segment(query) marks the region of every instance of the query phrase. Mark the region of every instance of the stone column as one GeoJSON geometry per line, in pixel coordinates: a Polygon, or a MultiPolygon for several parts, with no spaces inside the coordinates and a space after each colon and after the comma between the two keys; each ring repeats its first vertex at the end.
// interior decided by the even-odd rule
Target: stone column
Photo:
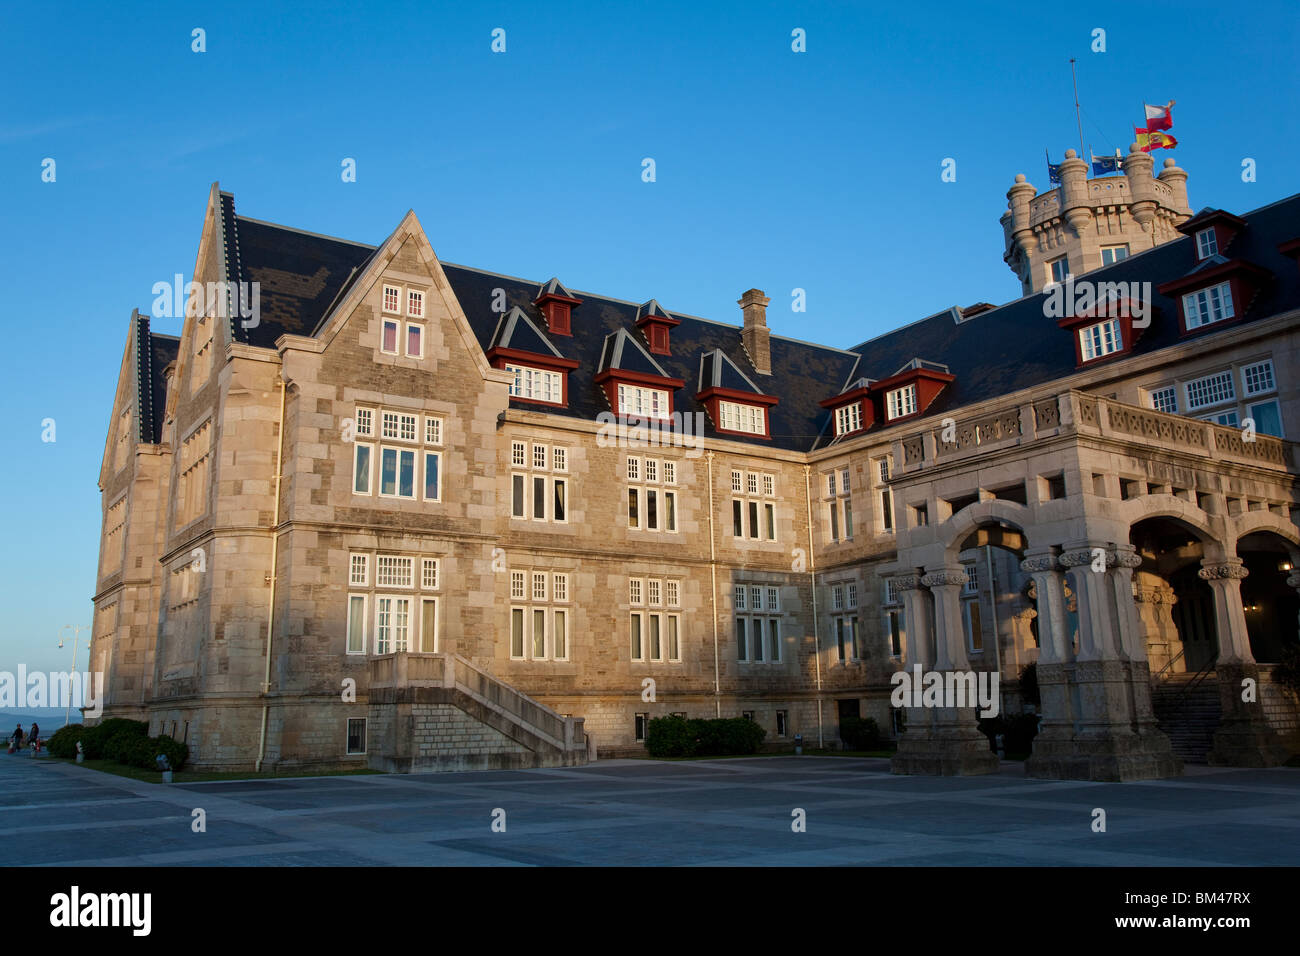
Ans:
{"type": "Polygon", "coordinates": [[[1206,558],[1198,575],[1209,584],[1213,592],[1219,653],[1215,668],[1219,691],[1221,717],[1208,758],[1210,764],[1218,766],[1269,767],[1285,763],[1289,752],[1267,721],[1263,711],[1259,669],[1250,647],[1248,632],[1240,590],[1240,582],[1249,574],[1240,558],[1216,560],[1206,558]]]}
{"type": "MultiPolygon", "coordinates": [[[[930,624],[929,591],[922,586],[918,575],[909,575],[895,579],[895,587],[902,595],[905,612],[905,630],[904,667],[909,675],[909,681],[913,679],[916,664],[924,673],[933,663],[935,658],[930,624]]],[[[924,737],[928,734],[931,717],[930,711],[922,707],[906,706],[905,711],[905,729],[900,741],[908,736],[924,737]]]]}
{"type": "Polygon", "coordinates": [[[1118,781],[1160,778],[1181,775],[1181,762],[1173,754],[1167,737],[1157,729],[1152,711],[1144,651],[1137,647],[1137,616],[1132,595],[1131,571],[1139,561],[1131,549],[1084,542],[1060,555],[1060,564],[1066,569],[1076,596],[1080,628],[1079,653],[1073,670],[1075,734],[1068,751],[1048,756],[1046,751],[1033,769],[1038,776],[1118,781]],[[1135,651],[1144,659],[1132,660],[1135,651]]]}
{"type": "MultiPolygon", "coordinates": [[[[891,762],[891,772],[905,774],[962,775],[996,772],[1000,763],[997,755],[991,751],[987,737],[978,730],[977,706],[940,706],[929,708],[928,725],[914,731],[909,710],[909,725],[891,762]]],[[[927,673],[928,681],[942,680],[946,691],[951,685],[947,675],[970,672],[961,620],[959,593],[966,580],[965,571],[959,566],[943,566],[924,575],[919,583],[930,590],[934,599],[935,627],[934,640],[935,658],[932,670],[927,673]]]]}
{"type": "Polygon", "coordinates": [[[1071,758],[1075,726],[1073,692],[1074,686],[1073,675],[1074,667],[1072,642],[1066,632],[1066,615],[1063,574],[1059,569],[1056,555],[1050,551],[1032,553],[1021,562],[1021,569],[1033,579],[1037,610],[1039,654],[1036,670],[1039,688],[1041,721],[1033,746],[1033,752],[1025,764],[1027,776],[1057,776],[1054,770],[1060,758],[1071,758]]]}
{"type": "Polygon", "coordinates": [[[1155,574],[1139,571],[1134,574],[1136,586],[1134,598],[1150,667],[1158,675],[1168,667],[1164,676],[1186,672],[1186,661],[1180,656],[1184,648],[1171,613],[1178,599],[1174,591],[1163,578],[1155,574]]]}

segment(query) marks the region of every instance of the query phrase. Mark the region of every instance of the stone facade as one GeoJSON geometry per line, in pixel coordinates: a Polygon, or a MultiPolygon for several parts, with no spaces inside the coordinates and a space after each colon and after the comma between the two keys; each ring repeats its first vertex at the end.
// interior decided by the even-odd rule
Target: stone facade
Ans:
{"type": "MultiPolygon", "coordinates": [[[[108,715],[138,716],[187,742],[198,767],[382,766],[385,770],[524,765],[537,753],[447,688],[372,686],[379,660],[448,655],[543,706],[538,721],[577,719],[596,753],[636,752],[647,717],[752,715],[774,739],[837,746],[843,716],[871,716],[892,735],[891,675],[913,664],[1000,674],[1004,707],[1022,707],[1021,671],[1037,662],[1044,725],[1030,771],[1048,776],[1133,779],[1179,772],[1151,709],[1148,681],[1188,671],[1172,609],[1171,553],[1203,562],[1201,597],[1215,608],[1221,662],[1253,664],[1237,576],[1219,574],[1246,538],[1300,562],[1293,444],[1149,408],[1149,390],[1227,364],[1271,360],[1285,435],[1300,435],[1300,342],[1294,310],[1220,331],[1210,351],[1199,341],[1159,349],[935,414],[800,452],[707,436],[692,447],[609,442],[600,424],[511,400],[511,373],[492,367],[416,217],[410,213],[339,293],[319,328],[279,335],[272,349],[237,340],[235,317],[189,316],[166,387],[165,419],[158,442],[130,441],[129,463],[116,467],[119,420],[133,409],[129,345],[100,480],[106,517],[91,659],[109,674],[108,715]],[[418,350],[387,349],[385,286],[422,294],[418,350]],[[410,453],[412,481],[437,469],[438,493],[384,495],[382,468],[410,453]],[[629,527],[629,489],[673,506],[674,530],[629,527]],[[734,535],[732,503],[771,516],[771,532],[734,535]],[[1190,531],[1192,544],[1142,543],[1156,519],[1190,531]],[[737,653],[737,629],[758,622],[762,659],[737,653]],[[514,517],[517,486],[535,499],[546,519],[514,517]],[[358,718],[381,749],[347,753],[358,718]]],[[[929,773],[982,773],[997,765],[969,710],[909,711],[896,770],[929,773]]],[[[223,279],[231,253],[214,185],[194,279],[223,279]]],[[[742,296],[744,348],[758,377],[773,358],[761,291],[742,296]]],[[[1233,713],[1257,743],[1295,717],[1276,687],[1265,713],[1233,713]]],[[[1150,231],[1187,214],[1185,192],[1123,214],[1150,231]]]]}

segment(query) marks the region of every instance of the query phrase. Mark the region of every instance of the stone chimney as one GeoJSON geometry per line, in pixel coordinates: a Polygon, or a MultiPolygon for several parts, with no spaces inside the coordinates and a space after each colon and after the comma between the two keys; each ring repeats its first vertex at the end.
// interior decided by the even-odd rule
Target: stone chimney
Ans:
{"type": "Polygon", "coordinates": [[[761,290],[749,289],[737,300],[742,309],[743,321],[742,342],[754,368],[760,374],[771,375],[770,333],[766,323],[766,307],[770,301],[761,290]]]}

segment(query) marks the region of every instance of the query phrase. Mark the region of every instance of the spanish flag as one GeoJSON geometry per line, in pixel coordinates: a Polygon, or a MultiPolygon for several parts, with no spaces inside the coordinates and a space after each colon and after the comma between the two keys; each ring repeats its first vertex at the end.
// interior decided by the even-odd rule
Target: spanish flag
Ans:
{"type": "Polygon", "coordinates": [[[1136,141],[1141,152],[1149,152],[1155,149],[1164,148],[1171,149],[1177,147],[1177,140],[1171,135],[1162,132],[1149,130],[1145,128],[1135,128],[1136,141]]]}

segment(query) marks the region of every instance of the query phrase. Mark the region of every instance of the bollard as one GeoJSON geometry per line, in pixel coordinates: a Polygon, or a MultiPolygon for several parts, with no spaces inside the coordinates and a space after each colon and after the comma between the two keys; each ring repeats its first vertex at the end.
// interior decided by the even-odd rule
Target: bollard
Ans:
{"type": "Polygon", "coordinates": [[[795,746],[795,755],[802,755],[802,734],[796,734],[794,738],[795,746]]]}

